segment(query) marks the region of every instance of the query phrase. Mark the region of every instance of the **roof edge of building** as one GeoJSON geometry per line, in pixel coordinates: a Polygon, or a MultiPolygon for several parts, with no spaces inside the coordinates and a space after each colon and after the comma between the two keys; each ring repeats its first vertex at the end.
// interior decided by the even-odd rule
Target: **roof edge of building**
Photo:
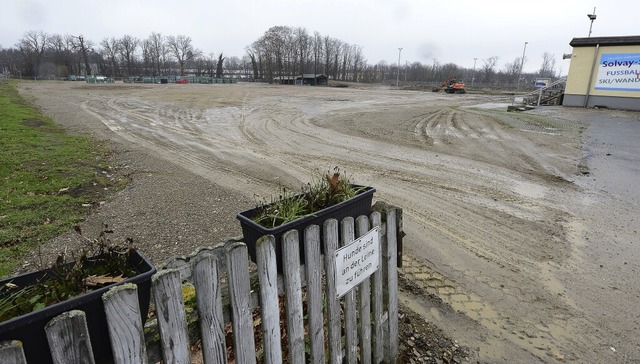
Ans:
{"type": "Polygon", "coordinates": [[[587,47],[599,45],[602,46],[634,45],[640,45],[640,34],[635,36],[617,36],[599,37],[577,38],[573,38],[569,44],[573,47],[587,47]]]}

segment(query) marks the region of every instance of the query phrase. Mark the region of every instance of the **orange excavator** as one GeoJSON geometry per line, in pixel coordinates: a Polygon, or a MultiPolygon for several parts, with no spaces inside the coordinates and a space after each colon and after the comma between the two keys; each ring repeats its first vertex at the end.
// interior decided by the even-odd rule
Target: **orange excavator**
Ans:
{"type": "Polygon", "coordinates": [[[438,92],[443,89],[447,93],[452,93],[462,94],[466,93],[465,88],[465,84],[461,81],[456,79],[456,77],[452,77],[444,81],[443,81],[441,85],[432,89],[433,92],[438,92]]]}

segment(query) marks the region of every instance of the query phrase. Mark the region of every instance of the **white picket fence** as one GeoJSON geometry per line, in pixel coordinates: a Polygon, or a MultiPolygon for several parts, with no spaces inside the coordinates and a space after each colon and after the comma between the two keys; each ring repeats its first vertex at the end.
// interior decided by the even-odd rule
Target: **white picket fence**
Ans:
{"type": "MultiPolygon", "coordinates": [[[[395,363],[398,356],[397,251],[398,229],[402,228],[401,209],[390,208],[355,219],[347,218],[339,223],[333,218],[323,224],[324,255],[320,254],[320,226],[307,227],[304,234],[305,263],[299,262],[298,248],[299,240],[298,232],[293,230],[283,234],[283,275],[277,275],[273,235],[262,238],[257,244],[257,288],[252,289],[251,273],[246,244],[237,241],[226,244],[221,255],[217,255],[210,249],[196,255],[179,269],[162,269],[154,275],[152,287],[162,359],[167,363],[188,363],[192,362],[183,292],[183,281],[190,278],[195,286],[203,363],[227,363],[228,350],[225,340],[225,326],[231,321],[235,363],[281,363],[285,361],[292,363],[350,363],[395,363]],[[378,271],[340,299],[335,299],[335,250],[369,231],[374,226],[380,226],[381,257],[378,271]],[[254,310],[260,310],[261,333],[254,333],[254,310]],[[286,346],[281,341],[282,336],[280,323],[286,319],[286,346]],[[280,316],[279,300],[283,294],[286,303],[284,317],[280,316]],[[261,346],[257,349],[254,337],[260,338],[261,346]]],[[[143,324],[140,319],[136,285],[128,284],[111,289],[103,298],[111,340],[114,363],[145,363],[158,361],[145,337],[143,324]]],[[[54,363],[94,363],[85,317],[83,311],[68,311],[51,320],[46,329],[54,363]]],[[[20,343],[15,341],[0,342],[0,363],[26,363],[20,343]]]]}

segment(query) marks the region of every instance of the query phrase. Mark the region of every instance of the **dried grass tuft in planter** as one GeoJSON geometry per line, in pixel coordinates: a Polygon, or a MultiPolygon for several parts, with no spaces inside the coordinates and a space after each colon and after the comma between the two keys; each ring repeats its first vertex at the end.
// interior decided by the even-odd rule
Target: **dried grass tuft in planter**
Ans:
{"type": "MultiPolygon", "coordinates": [[[[328,219],[334,218],[339,221],[347,217],[355,217],[370,214],[374,188],[353,184],[345,177],[341,175],[340,170],[336,167],[333,172],[328,172],[304,186],[300,194],[294,194],[282,187],[277,198],[256,208],[239,213],[237,217],[240,221],[243,233],[243,240],[247,245],[250,257],[255,263],[256,259],[256,243],[259,238],[265,235],[273,235],[276,240],[276,255],[278,271],[282,270],[282,259],[281,238],[283,233],[290,230],[298,230],[300,239],[302,239],[305,227],[314,224],[322,226],[323,222],[328,219]]],[[[300,259],[304,262],[304,246],[300,243],[300,259]]]]}

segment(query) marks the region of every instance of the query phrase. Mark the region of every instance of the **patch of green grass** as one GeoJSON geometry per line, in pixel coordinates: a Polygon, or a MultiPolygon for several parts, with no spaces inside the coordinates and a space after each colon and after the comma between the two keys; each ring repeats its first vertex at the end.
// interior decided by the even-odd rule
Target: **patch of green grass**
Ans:
{"type": "Polygon", "coordinates": [[[67,231],[86,217],[91,205],[102,200],[109,189],[121,187],[123,180],[106,177],[109,173],[107,148],[89,137],[69,135],[42,113],[19,96],[15,82],[0,83],[0,278],[9,275],[18,264],[18,257],[30,251],[34,251],[38,244],[67,231]]]}

